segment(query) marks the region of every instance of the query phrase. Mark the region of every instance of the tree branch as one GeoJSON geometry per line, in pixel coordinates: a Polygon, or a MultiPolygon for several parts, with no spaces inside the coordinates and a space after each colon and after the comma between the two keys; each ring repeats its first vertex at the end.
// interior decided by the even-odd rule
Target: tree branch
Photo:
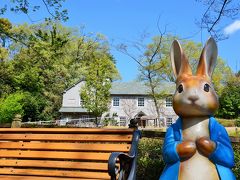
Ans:
{"type": "MultiPolygon", "coordinates": [[[[218,17],[214,22],[208,31],[208,32],[212,31],[213,27],[217,24],[221,17],[224,9],[228,0],[224,0],[224,2],[219,13],[218,17]]],[[[213,0],[213,2],[214,2],[214,1],[213,0]]]]}
{"type": "MultiPolygon", "coordinates": [[[[213,0],[203,15],[203,18],[206,17],[207,14],[212,6],[215,2],[215,0],[213,0]]],[[[203,20],[202,21],[203,23],[203,20]]],[[[201,24],[202,24],[202,23],[201,22],[201,24]]]]}
{"type": "Polygon", "coordinates": [[[45,0],[42,0],[42,1],[44,4],[48,12],[52,17],[56,18],[56,16],[51,13],[50,9],[49,9],[47,4],[45,0]]]}
{"type": "Polygon", "coordinates": [[[140,65],[143,69],[145,67],[137,58],[130,54],[126,48],[127,47],[120,48],[122,47],[118,47],[117,50],[131,58],[138,64],[139,64],[139,67],[140,65]]]}

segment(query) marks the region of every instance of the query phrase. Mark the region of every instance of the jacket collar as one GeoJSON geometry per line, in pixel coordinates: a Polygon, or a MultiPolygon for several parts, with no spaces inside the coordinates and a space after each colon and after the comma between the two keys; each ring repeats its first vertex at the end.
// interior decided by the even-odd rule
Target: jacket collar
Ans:
{"type": "MultiPolygon", "coordinates": [[[[176,140],[178,141],[182,141],[182,119],[180,116],[176,121],[174,125],[173,123],[174,135],[176,140]]],[[[212,128],[213,128],[216,121],[214,117],[210,115],[209,118],[209,126],[208,124],[209,129],[210,139],[214,138],[213,139],[215,138],[211,136],[214,134],[210,133],[211,131],[212,133],[212,128]]]]}

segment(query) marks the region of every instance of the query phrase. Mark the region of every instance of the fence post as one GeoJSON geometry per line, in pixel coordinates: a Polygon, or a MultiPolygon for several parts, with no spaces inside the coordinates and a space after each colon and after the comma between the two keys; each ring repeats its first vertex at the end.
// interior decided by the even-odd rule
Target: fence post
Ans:
{"type": "Polygon", "coordinates": [[[22,122],[21,115],[20,114],[16,114],[12,122],[11,127],[12,128],[21,128],[21,120],[22,122]]]}

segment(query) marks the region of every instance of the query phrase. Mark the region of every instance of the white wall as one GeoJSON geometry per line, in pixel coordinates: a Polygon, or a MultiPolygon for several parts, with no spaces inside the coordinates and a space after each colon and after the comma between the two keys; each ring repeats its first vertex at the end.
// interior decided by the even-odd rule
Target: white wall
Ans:
{"type": "MultiPolygon", "coordinates": [[[[135,117],[138,113],[142,111],[144,113],[148,116],[153,116],[157,117],[157,115],[154,104],[153,100],[149,97],[148,96],[132,95],[112,95],[112,99],[114,97],[119,97],[120,99],[119,106],[113,106],[113,100],[111,100],[111,104],[109,106],[109,112],[111,116],[113,113],[117,113],[118,117],[124,117],[129,120],[130,119],[135,117]],[[144,106],[138,106],[138,97],[144,97],[144,106]]],[[[81,82],[69,89],[64,93],[63,94],[63,98],[62,107],[81,107],[80,92],[81,87],[84,85],[84,82],[81,82]]],[[[165,98],[162,102],[160,110],[163,119],[164,119],[166,125],[166,118],[168,117],[172,117],[173,119],[173,123],[177,118],[177,117],[172,107],[166,107],[165,102],[165,98]]],[[[104,115],[107,114],[106,112],[104,115]]]]}
{"type": "Polygon", "coordinates": [[[63,98],[62,107],[80,107],[81,105],[80,94],[80,90],[81,88],[84,84],[84,82],[81,82],[77,84],[63,93],[63,98]]]}
{"type": "MultiPolygon", "coordinates": [[[[153,116],[157,117],[157,114],[153,100],[149,97],[145,96],[136,96],[138,95],[130,96],[119,96],[115,95],[111,97],[119,97],[120,99],[119,106],[113,106],[113,101],[111,102],[110,111],[109,109],[110,114],[117,113],[119,117],[120,116],[126,116],[128,120],[129,119],[133,118],[135,115],[142,111],[144,113],[148,116],[153,116]],[[144,97],[144,106],[138,106],[138,97],[144,97]]],[[[160,113],[165,117],[173,117],[174,121],[176,119],[176,115],[172,107],[166,107],[165,100],[164,98],[161,103],[160,113]]]]}

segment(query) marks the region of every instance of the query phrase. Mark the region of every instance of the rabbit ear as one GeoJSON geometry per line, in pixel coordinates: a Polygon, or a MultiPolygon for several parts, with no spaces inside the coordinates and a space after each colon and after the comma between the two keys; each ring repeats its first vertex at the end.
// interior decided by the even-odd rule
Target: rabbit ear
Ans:
{"type": "Polygon", "coordinates": [[[174,40],[171,47],[170,52],[170,57],[173,70],[174,74],[176,79],[180,76],[188,74],[188,75],[192,75],[192,72],[190,66],[188,62],[188,60],[185,55],[183,51],[182,50],[181,46],[177,40],[174,40]]]}
{"type": "Polygon", "coordinates": [[[213,38],[209,38],[201,54],[200,60],[197,68],[197,72],[196,75],[199,76],[206,76],[210,78],[211,78],[213,71],[216,65],[218,51],[216,43],[214,39],[213,38]]]}

